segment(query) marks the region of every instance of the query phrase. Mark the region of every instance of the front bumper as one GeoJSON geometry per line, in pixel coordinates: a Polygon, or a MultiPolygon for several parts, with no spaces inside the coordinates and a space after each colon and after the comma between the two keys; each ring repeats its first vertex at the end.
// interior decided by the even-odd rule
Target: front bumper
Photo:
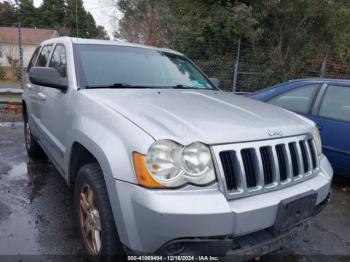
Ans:
{"type": "Polygon", "coordinates": [[[333,171],[327,159],[323,157],[320,162],[320,169],[319,174],[308,180],[280,190],[228,201],[217,186],[193,190],[149,190],[136,185],[116,180],[112,178],[107,183],[110,195],[113,211],[117,225],[119,236],[123,244],[129,249],[138,253],[155,253],[168,244],[179,239],[212,238],[219,236],[227,238],[236,238],[271,228],[275,223],[279,203],[283,200],[313,190],[317,193],[316,205],[318,206],[326,200],[329,195],[333,171]]]}

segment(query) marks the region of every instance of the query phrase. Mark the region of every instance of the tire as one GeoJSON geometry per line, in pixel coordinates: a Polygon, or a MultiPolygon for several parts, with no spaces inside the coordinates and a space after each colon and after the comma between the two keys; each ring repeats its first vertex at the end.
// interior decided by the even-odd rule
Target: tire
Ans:
{"type": "Polygon", "coordinates": [[[102,171],[100,167],[97,163],[90,163],[81,167],[77,175],[74,192],[75,214],[77,226],[85,249],[91,261],[119,261],[125,258],[123,247],[119,239],[105,183],[102,171]],[[93,242],[93,235],[95,235],[95,244],[93,242]]]}
{"type": "Polygon", "coordinates": [[[24,118],[24,128],[25,144],[26,150],[29,157],[35,159],[40,159],[45,158],[45,154],[41,147],[40,146],[35,140],[35,139],[32,134],[28,119],[28,117],[27,113],[25,113],[24,118]]]}

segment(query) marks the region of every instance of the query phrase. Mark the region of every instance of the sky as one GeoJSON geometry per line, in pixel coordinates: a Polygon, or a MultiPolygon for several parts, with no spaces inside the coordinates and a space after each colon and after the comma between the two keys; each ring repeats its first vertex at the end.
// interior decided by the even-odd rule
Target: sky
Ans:
{"type": "MultiPolygon", "coordinates": [[[[97,24],[102,26],[105,27],[105,28],[108,33],[110,37],[112,37],[117,25],[117,19],[121,18],[121,13],[117,10],[115,6],[116,0],[83,0],[84,6],[86,10],[92,14],[97,24]]],[[[40,6],[42,0],[34,0],[34,4],[36,7],[40,6]]]]}

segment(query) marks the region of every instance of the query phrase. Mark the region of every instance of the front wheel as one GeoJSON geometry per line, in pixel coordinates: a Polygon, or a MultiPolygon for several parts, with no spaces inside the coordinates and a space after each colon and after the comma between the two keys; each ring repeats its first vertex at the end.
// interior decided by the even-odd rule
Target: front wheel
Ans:
{"type": "Polygon", "coordinates": [[[119,239],[111,208],[109,199],[102,171],[97,163],[85,164],[78,172],[74,195],[75,201],[75,206],[76,218],[81,238],[86,251],[93,259],[93,261],[108,261],[114,257],[123,258],[125,256],[122,245],[119,239]]]}
{"type": "Polygon", "coordinates": [[[40,146],[35,140],[32,134],[30,125],[29,124],[28,117],[27,113],[25,113],[24,118],[24,128],[25,144],[27,153],[30,158],[37,159],[44,158],[45,156],[45,154],[40,146]]]}

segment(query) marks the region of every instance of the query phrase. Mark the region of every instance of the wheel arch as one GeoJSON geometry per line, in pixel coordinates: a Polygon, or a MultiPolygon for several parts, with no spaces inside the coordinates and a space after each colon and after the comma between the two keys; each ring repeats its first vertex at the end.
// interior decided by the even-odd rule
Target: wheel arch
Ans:
{"type": "Polygon", "coordinates": [[[73,184],[75,183],[77,174],[80,168],[85,165],[89,163],[96,163],[100,165],[101,168],[100,164],[94,155],[85,147],[80,143],[78,142],[74,142],[72,146],[70,156],[68,170],[68,182],[69,184],[73,184]]]}
{"type": "Polygon", "coordinates": [[[104,151],[98,144],[89,138],[86,134],[79,132],[79,136],[75,136],[79,138],[79,139],[73,141],[67,149],[69,153],[66,156],[66,163],[65,170],[67,183],[70,185],[74,184],[78,172],[80,168],[84,165],[88,163],[92,163],[96,162],[100,167],[102,171],[103,175],[106,181],[106,176],[112,176],[112,172],[109,160],[104,151]]]}

